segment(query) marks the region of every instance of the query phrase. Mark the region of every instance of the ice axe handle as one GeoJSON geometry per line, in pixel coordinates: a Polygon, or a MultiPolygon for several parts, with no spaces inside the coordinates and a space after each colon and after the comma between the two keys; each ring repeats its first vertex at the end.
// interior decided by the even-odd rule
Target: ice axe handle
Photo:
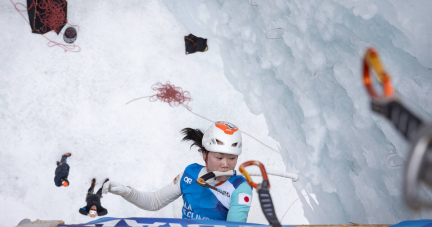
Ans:
{"type": "Polygon", "coordinates": [[[403,136],[410,141],[415,138],[415,136],[419,129],[423,124],[422,120],[416,116],[409,110],[398,101],[396,100],[384,100],[372,100],[371,104],[372,110],[383,115],[393,123],[394,125],[403,136]]]}
{"type": "Polygon", "coordinates": [[[270,196],[268,184],[268,180],[263,180],[259,187],[258,192],[260,202],[262,210],[266,218],[269,222],[271,226],[276,227],[280,227],[281,225],[279,221],[276,216],[276,214],[272,200],[271,196],[270,196]]]}

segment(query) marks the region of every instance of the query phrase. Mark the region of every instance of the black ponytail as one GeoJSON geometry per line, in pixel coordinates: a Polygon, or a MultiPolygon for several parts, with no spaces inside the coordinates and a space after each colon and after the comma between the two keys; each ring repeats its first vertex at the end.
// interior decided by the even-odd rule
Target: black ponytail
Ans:
{"type": "Polygon", "coordinates": [[[194,145],[198,147],[198,151],[201,152],[205,152],[207,151],[203,145],[202,146],[202,141],[204,134],[200,129],[185,128],[181,130],[181,133],[186,136],[182,139],[182,143],[184,141],[191,141],[193,142],[191,146],[191,149],[194,145]]]}

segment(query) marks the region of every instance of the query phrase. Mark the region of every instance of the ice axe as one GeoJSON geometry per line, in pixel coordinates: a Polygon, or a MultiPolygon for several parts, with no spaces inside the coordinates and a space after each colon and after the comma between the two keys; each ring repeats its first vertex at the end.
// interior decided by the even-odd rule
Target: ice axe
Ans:
{"type": "Polygon", "coordinates": [[[269,192],[270,185],[266,170],[264,166],[261,162],[255,161],[248,161],[240,165],[239,169],[240,171],[246,179],[249,185],[254,188],[257,189],[262,210],[266,218],[269,222],[271,226],[276,227],[280,227],[281,225],[279,221],[276,216],[276,214],[270,193],[269,192]],[[258,184],[253,182],[251,177],[245,169],[245,167],[255,165],[260,168],[263,179],[262,183],[258,184]]]}
{"type": "Polygon", "coordinates": [[[396,128],[411,144],[410,157],[406,167],[404,187],[405,200],[410,207],[417,209],[423,206],[432,207],[432,202],[426,202],[419,199],[418,192],[418,187],[421,181],[425,182],[430,187],[432,187],[432,150],[430,146],[432,139],[432,124],[426,124],[401,103],[401,102],[394,94],[390,76],[386,71],[380,61],[376,50],[370,47],[366,52],[363,61],[363,81],[366,89],[371,99],[371,107],[373,111],[382,115],[392,122],[396,128]],[[370,71],[374,71],[377,79],[382,87],[382,93],[381,95],[374,89],[372,79],[370,75],[370,71]]]}

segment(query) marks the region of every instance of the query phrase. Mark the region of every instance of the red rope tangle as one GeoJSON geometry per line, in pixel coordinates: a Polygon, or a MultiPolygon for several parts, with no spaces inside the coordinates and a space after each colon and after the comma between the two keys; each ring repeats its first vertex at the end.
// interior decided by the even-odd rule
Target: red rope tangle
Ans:
{"type": "Polygon", "coordinates": [[[62,24],[65,22],[67,23],[67,20],[65,12],[63,10],[63,5],[66,3],[59,4],[55,2],[52,0],[40,0],[38,5],[38,8],[44,11],[44,13],[37,13],[38,16],[43,24],[44,24],[42,28],[43,33],[44,33],[49,29],[54,30],[58,33],[62,24]]]}
{"type": "MultiPolygon", "coordinates": [[[[158,100],[168,103],[172,107],[176,107],[181,105],[189,111],[194,114],[213,123],[214,121],[211,120],[193,112],[192,109],[187,105],[192,99],[188,91],[183,91],[182,88],[171,85],[170,81],[167,81],[167,83],[163,84],[159,82],[156,84],[152,85],[152,90],[158,91],[157,94],[150,96],[146,96],[134,99],[126,103],[126,105],[134,101],[145,98],[149,98],[149,101],[153,102],[158,100]],[[185,104],[183,103],[188,102],[185,104]]],[[[280,152],[268,146],[249,134],[241,130],[241,132],[249,136],[270,149],[280,154],[280,152]]]]}
{"type": "MultiPolygon", "coordinates": [[[[30,26],[29,20],[21,13],[26,12],[34,6],[38,16],[43,24],[42,33],[44,33],[49,29],[57,32],[63,35],[64,34],[60,32],[60,28],[63,23],[67,23],[68,24],[65,12],[63,10],[63,3],[61,4],[57,3],[52,0],[38,0],[38,4],[33,0],[32,4],[27,8],[21,3],[14,3],[13,0],[10,0],[16,9],[27,22],[30,26]],[[44,11],[44,13],[39,13],[36,8],[39,8],[41,12],[44,11]],[[19,9],[18,6],[24,7],[26,9],[19,9]]],[[[40,34],[49,41],[47,45],[48,47],[58,46],[63,49],[65,52],[69,51],[77,53],[82,49],[75,44],[71,45],[67,45],[60,43],[54,41],[48,38],[44,34],[40,34]],[[74,49],[77,48],[77,50],[74,49]]],[[[70,26],[76,26],[75,24],[70,26]]],[[[78,28],[79,31],[79,25],[78,28]]]]}
{"type": "Polygon", "coordinates": [[[189,92],[187,91],[183,91],[182,88],[171,85],[170,81],[167,81],[167,83],[163,84],[159,82],[156,84],[152,85],[152,90],[157,91],[157,94],[155,94],[151,96],[146,96],[142,97],[132,100],[125,104],[128,104],[139,99],[145,98],[149,98],[149,101],[153,102],[159,100],[162,102],[166,102],[167,103],[172,107],[176,107],[180,105],[182,105],[189,110],[191,110],[191,109],[188,105],[188,103],[193,100],[192,99],[189,92]],[[185,104],[183,103],[188,102],[185,104]]]}
{"type": "Polygon", "coordinates": [[[159,100],[167,103],[172,107],[176,107],[180,105],[180,104],[185,105],[188,110],[192,110],[191,109],[188,105],[188,104],[192,99],[189,92],[187,91],[183,91],[182,88],[171,85],[169,81],[166,82],[168,83],[164,84],[163,84],[159,82],[151,87],[153,90],[158,91],[158,93],[150,97],[149,101],[154,101],[159,100]],[[186,104],[182,104],[186,102],[188,102],[186,104]]]}

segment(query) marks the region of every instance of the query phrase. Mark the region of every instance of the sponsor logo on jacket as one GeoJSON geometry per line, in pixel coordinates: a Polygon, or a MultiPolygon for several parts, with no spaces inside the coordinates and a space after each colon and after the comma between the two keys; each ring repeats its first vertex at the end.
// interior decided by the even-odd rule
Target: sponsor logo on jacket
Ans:
{"type": "Polygon", "coordinates": [[[192,219],[209,220],[213,220],[207,217],[202,216],[204,217],[202,217],[198,214],[196,214],[194,213],[192,208],[191,208],[190,204],[188,204],[185,202],[184,202],[182,210],[183,213],[187,218],[192,219]]]}
{"type": "Polygon", "coordinates": [[[184,180],[184,182],[188,183],[186,184],[191,184],[192,180],[192,179],[186,176],[185,176],[183,180],[184,180]]]}

